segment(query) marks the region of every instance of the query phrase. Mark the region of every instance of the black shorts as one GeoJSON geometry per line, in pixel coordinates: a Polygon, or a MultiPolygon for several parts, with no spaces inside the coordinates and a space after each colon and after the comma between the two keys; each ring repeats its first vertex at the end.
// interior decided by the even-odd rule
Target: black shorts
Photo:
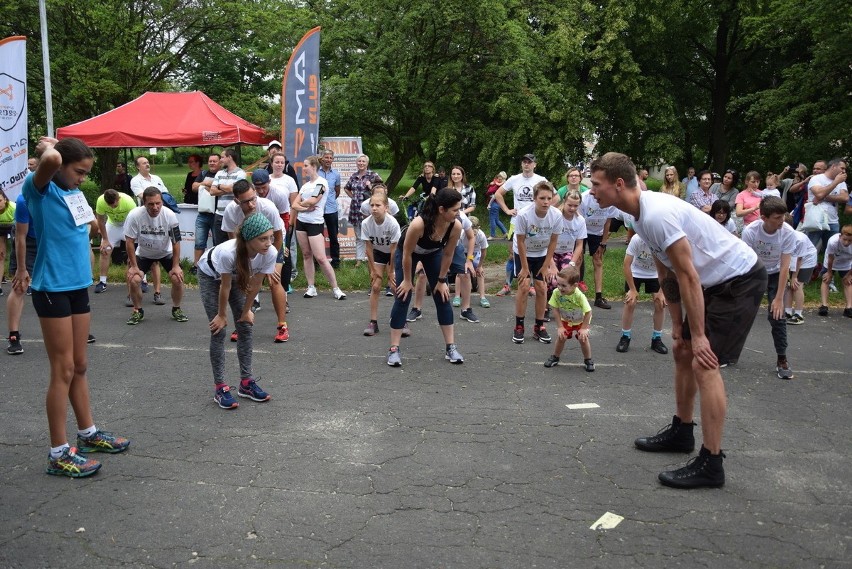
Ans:
{"type": "MultiPolygon", "coordinates": [[[[705,333],[720,364],[732,364],[737,362],[767,289],[768,275],[763,265],[759,260],[749,272],[714,286],[704,289],[704,303],[705,333]]],[[[685,317],[682,330],[682,337],[687,340],[691,339],[688,321],[685,317]]]]}
{"type": "Polygon", "coordinates": [[[15,224],[0,224],[0,238],[9,238],[14,236],[15,232],[15,224]]]}
{"type": "Polygon", "coordinates": [[[296,225],[296,231],[301,231],[307,233],[308,237],[318,236],[323,234],[324,227],[324,223],[304,223],[297,218],[296,225]]]}
{"type": "Polygon", "coordinates": [[[373,259],[375,264],[379,264],[386,265],[390,262],[390,253],[382,252],[384,251],[380,251],[373,249],[373,259]]]}
{"type": "MultiPolygon", "coordinates": [[[[659,280],[656,278],[633,278],[634,284],[637,291],[639,291],[644,283],[646,293],[649,294],[657,293],[660,289],[659,280]]],[[[629,286],[625,281],[624,290],[625,293],[629,291],[629,286]]]]}
{"type": "Polygon", "coordinates": [[[63,318],[78,314],[86,314],[91,313],[89,299],[88,288],[78,289],[78,290],[58,292],[46,292],[33,290],[32,295],[32,300],[34,308],[39,318],[63,318]]]}
{"type": "Polygon", "coordinates": [[[796,280],[801,283],[810,283],[812,278],[815,267],[809,267],[807,268],[800,268],[796,273],[794,270],[796,280]]]}
{"type": "Polygon", "coordinates": [[[589,256],[594,256],[602,242],[603,236],[599,236],[588,234],[584,244],[588,249],[589,256]]]}
{"type": "MultiPolygon", "coordinates": [[[[25,262],[27,271],[32,276],[34,264],[37,252],[37,242],[35,238],[31,237],[26,237],[26,246],[27,250],[25,262]]],[[[9,274],[13,276],[17,270],[17,257],[13,248],[10,254],[9,274]]]]}
{"type": "Polygon", "coordinates": [[[137,264],[140,271],[147,273],[155,263],[159,263],[167,272],[172,270],[174,263],[174,257],[170,255],[160,259],[150,259],[138,256],[137,257],[137,264]]]}
{"type": "MultiPolygon", "coordinates": [[[[539,274],[540,271],[544,265],[545,258],[547,257],[544,256],[540,257],[527,257],[527,260],[530,274],[534,280],[544,281],[543,275],[539,274]]],[[[516,277],[522,268],[520,255],[513,253],[514,263],[514,276],[516,277]]]]}

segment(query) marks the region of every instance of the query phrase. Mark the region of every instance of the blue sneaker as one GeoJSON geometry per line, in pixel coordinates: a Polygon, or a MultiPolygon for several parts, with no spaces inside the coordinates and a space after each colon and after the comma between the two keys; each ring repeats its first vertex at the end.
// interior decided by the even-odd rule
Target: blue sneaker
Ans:
{"type": "Polygon", "coordinates": [[[214,400],[222,409],[234,409],[240,405],[233,397],[230,392],[231,387],[224,385],[217,389],[214,396],[214,400]]]}
{"type": "Polygon", "coordinates": [[[147,293],[149,289],[149,286],[147,282],[143,281],[141,284],[141,289],[142,293],[147,293]]]}
{"type": "Polygon", "coordinates": [[[89,476],[96,473],[102,465],[98,462],[77,454],[77,450],[73,447],[66,447],[61,455],[56,458],[49,457],[48,465],[46,472],[52,475],[62,475],[75,478],[89,476]]]}
{"type": "Polygon", "coordinates": [[[254,379],[250,379],[245,386],[241,383],[238,392],[238,396],[250,399],[257,402],[263,402],[271,400],[271,396],[259,387],[254,379]]]}
{"type": "Polygon", "coordinates": [[[77,447],[79,452],[86,453],[96,452],[117,453],[125,451],[128,447],[130,442],[127,438],[115,436],[108,432],[99,430],[89,437],[84,437],[78,434],[77,439],[77,447]]]}

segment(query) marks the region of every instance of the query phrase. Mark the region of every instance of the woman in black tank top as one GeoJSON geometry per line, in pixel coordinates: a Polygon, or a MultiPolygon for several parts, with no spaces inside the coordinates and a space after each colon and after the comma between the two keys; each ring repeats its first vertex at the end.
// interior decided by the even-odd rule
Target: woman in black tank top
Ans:
{"type": "Polygon", "coordinates": [[[453,252],[462,230],[460,222],[455,220],[461,205],[461,193],[450,189],[443,189],[427,199],[420,214],[403,231],[395,256],[396,295],[391,314],[391,345],[388,354],[388,365],[395,367],[402,366],[399,346],[412,294],[414,269],[418,262],[422,263],[427,279],[433,291],[432,297],[435,302],[438,320],[446,346],[446,358],[452,363],[463,364],[463,357],[456,349],[454,341],[453,315],[447,281],[447,275],[453,256],[453,252]]]}

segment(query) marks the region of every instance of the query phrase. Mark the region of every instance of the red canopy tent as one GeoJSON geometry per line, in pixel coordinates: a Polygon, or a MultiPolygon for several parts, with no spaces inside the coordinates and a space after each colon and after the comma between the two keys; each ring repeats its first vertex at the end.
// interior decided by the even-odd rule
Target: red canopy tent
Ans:
{"type": "Polygon", "coordinates": [[[230,112],[199,91],[180,93],[147,92],[136,99],[108,112],[57,130],[57,138],[77,137],[92,147],[107,148],[199,146],[226,146],[236,144],[263,145],[272,139],[261,128],[230,112]]]}

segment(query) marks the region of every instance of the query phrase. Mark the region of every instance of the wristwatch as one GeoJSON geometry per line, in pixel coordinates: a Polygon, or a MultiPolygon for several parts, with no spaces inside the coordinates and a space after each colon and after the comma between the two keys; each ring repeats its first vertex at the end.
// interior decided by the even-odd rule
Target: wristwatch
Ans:
{"type": "Polygon", "coordinates": [[[437,281],[439,282],[437,283],[448,284],[448,278],[446,277],[438,277],[437,281]]]}

